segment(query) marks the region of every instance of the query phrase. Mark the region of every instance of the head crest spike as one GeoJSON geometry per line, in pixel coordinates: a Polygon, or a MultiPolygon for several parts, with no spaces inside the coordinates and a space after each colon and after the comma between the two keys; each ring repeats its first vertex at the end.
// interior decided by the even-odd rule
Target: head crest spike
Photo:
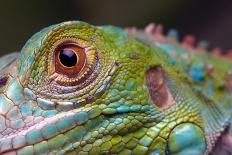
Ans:
{"type": "Polygon", "coordinates": [[[195,39],[196,41],[195,36],[191,35],[186,35],[183,39],[182,43],[181,43],[184,48],[189,49],[190,49],[190,50],[194,48],[195,41],[195,39]]]}
{"type": "Polygon", "coordinates": [[[167,36],[175,40],[176,42],[179,38],[179,35],[177,30],[175,29],[171,29],[167,32],[167,36]]]}
{"type": "Polygon", "coordinates": [[[217,47],[215,48],[211,51],[212,55],[217,56],[222,56],[222,52],[223,53],[221,49],[222,48],[217,47]]]}
{"type": "Polygon", "coordinates": [[[154,35],[156,32],[156,24],[155,23],[151,23],[147,25],[144,30],[145,33],[150,35],[154,35]]]}

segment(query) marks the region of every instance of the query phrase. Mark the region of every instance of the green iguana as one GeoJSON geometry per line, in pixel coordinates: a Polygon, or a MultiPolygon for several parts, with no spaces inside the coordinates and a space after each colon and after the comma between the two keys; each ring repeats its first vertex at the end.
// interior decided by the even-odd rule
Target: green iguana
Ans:
{"type": "Polygon", "coordinates": [[[171,32],[168,36],[161,35],[159,27],[149,26],[143,31],[131,28],[126,30],[113,26],[93,26],[84,22],[72,21],[53,25],[43,29],[28,40],[20,53],[14,53],[0,58],[0,153],[13,155],[50,154],[77,154],[81,155],[94,154],[101,154],[138,155],[147,154],[156,155],[160,154],[181,155],[221,154],[231,154],[231,139],[229,131],[231,117],[232,87],[232,62],[222,57],[216,57],[206,52],[203,47],[198,49],[190,47],[189,42],[179,43],[171,32]]]}

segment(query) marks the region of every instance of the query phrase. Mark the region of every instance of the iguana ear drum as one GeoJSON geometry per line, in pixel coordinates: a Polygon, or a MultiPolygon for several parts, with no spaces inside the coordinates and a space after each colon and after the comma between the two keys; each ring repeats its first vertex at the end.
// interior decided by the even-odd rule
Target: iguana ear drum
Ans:
{"type": "Polygon", "coordinates": [[[154,66],[147,70],[146,75],[146,82],[150,97],[157,107],[161,110],[167,108],[174,103],[174,100],[168,87],[166,83],[165,74],[165,73],[162,67],[160,66],[154,66]]]}
{"type": "Polygon", "coordinates": [[[85,65],[86,61],[86,56],[84,50],[84,49],[73,43],[63,43],[56,48],[55,53],[55,69],[57,73],[65,75],[69,77],[74,77],[78,75],[78,74],[82,69],[85,65]]]}

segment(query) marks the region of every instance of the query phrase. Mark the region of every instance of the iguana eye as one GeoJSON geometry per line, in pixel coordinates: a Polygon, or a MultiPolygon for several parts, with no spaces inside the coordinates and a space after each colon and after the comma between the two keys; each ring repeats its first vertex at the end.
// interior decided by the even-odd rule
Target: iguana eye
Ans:
{"type": "Polygon", "coordinates": [[[96,95],[100,94],[107,89],[112,77],[117,70],[116,60],[114,56],[115,52],[112,53],[113,45],[109,42],[105,42],[106,36],[102,34],[102,32],[95,28],[89,25],[73,22],[70,22],[59,25],[55,25],[50,29],[44,30],[44,34],[33,37],[25,47],[21,59],[22,57],[21,63],[19,68],[21,81],[25,87],[30,89],[41,98],[46,98],[51,99],[55,102],[66,101],[77,102],[81,103],[89,101],[96,95]]]}
{"type": "Polygon", "coordinates": [[[65,75],[69,77],[74,77],[78,75],[85,65],[86,63],[86,56],[84,50],[84,49],[73,43],[66,43],[58,46],[55,50],[55,70],[57,73],[65,75]]]}

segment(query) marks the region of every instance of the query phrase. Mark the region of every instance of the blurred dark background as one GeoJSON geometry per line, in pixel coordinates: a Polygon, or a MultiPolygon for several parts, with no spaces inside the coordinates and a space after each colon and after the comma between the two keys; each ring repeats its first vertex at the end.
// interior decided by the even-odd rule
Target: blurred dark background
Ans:
{"type": "Polygon", "coordinates": [[[232,0],[226,0],[215,1],[211,0],[114,0],[65,0],[38,0],[40,1],[25,0],[21,1],[17,0],[0,0],[0,55],[20,50],[26,41],[31,36],[42,28],[60,22],[70,20],[82,20],[97,25],[106,25],[111,24],[119,26],[135,26],[141,28],[145,27],[149,22],[162,23],[166,31],[171,28],[179,29],[180,38],[187,34],[194,34],[198,40],[206,40],[210,42],[210,47],[221,47],[225,52],[232,47],[231,41],[232,33],[232,0]]]}

